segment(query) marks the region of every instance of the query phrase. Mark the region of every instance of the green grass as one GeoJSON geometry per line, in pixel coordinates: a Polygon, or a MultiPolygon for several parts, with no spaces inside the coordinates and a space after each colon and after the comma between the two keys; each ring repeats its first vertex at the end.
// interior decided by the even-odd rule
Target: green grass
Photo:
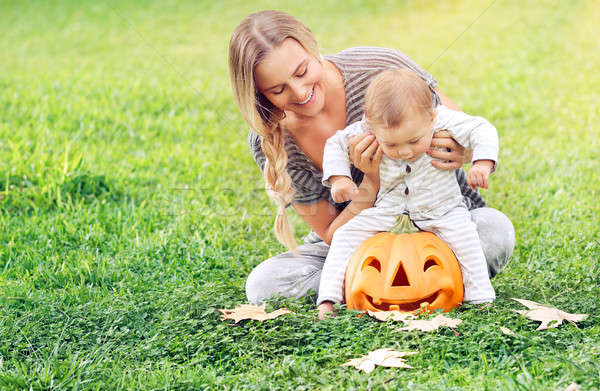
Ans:
{"type": "MultiPolygon", "coordinates": [[[[93,1],[0,1],[0,302],[0,389],[132,389],[486,389],[533,390],[563,389],[573,381],[587,389],[600,389],[600,246],[599,113],[600,57],[598,46],[600,11],[594,1],[544,2],[497,1],[481,16],[488,4],[474,1],[430,2],[326,2],[93,1]],[[429,333],[396,333],[394,328],[341,309],[339,317],[318,322],[310,300],[273,300],[270,309],[285,305],[296,313],[263,323],[246,321],[234,326],[220,322],[217,309],[245,302],[244,279],[258,262],[283,250],[271,232],[274,209],[262,190],[263,182],[246,147],[246,127],[233,104],[227,73],[226,50],[231,31],[245,14],[263,8],[285,9],[311,26],[325,54],[361,44],[400,48],[436,76],[443,90],[468,113],[485,116],[498,127],[501,141],[500,166],[486,195],[489,204],[507,213],[516,227],[517,245],[511,264],[492,281],[499,298],[489,310],[466,305],[450,314],[464,320],[457,337],[450,329],[429,333]],[[541,332],[533,331],[538,326],[510,310],[523,308],[510,297],[526,298],[574,312],[591,314],[584,322],[541,332]],[[414,370],[377,369],[369,376],[339,364],[382,346],[420,352],[407,360],[414,370]],[[502,324],[517,333],[507,337],[498,330],[502,324]]],[[[308,230],[294,217],[298,238],[308,230]]]]}

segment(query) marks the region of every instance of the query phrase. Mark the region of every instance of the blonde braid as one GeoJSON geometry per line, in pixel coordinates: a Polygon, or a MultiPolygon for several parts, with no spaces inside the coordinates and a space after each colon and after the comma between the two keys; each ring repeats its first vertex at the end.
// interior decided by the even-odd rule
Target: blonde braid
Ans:
{"type": "Polygon", "coordinates": [[[275,220],[274,227],[275,235],[280,242],[292,251],[295,251],[297,247],[292,228],[286,213],[286,207],[292,202],[294,192],[291,186],[291,178],[286,169],[288,158],[285,148],[285,137],[281,126],[275,125],[274,129],[262,137],[261,146],[266,158],[264,170],[264,175],[266,183],[265,188],[268,195],[277,205],[277,214],[275,220]]]}
{"type": "Polygon", "coordinates": [[[321,60],[316,40],[310,29],[297,19],[287,13],[279,11],[266,10],[250,14],[241,21],[232,34],[229,49],[229,66],[231,83],[236,102],[244,119],[262,138],[261,147],[266,159],[264,171],[266,193],[277,204],[277,214],[275,220],[274,229],[277,239],[293,252],[297,246],[285,209],[292,202],[294,193],[291,183],[291,179],[286,169],[288,158],[284,144],[285,136],[279,122],[285,117],[285,113],[270,102],[257,88],[255,81],[255,69],[273,49],[278,47],[288,38],[294,39],[314,58],[321,60]]]}

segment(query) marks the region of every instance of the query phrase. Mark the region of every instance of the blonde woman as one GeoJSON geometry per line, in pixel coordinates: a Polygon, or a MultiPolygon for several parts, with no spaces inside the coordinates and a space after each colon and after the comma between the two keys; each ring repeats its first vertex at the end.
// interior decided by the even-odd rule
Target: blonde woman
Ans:
{"type": "MultiPolygon", "coordinates": [[[[314,37],[304,23],[281,11],[260,11],[243,19],[232,34],[229,50],[229,68],[234,97],[242,115],[251,128],[248,139],[251,153],[264,175],[267,193],[277,206],[274,231],[279,241],[292,250],[265,260],[252,271],[246,282],[246,294],[250,302],[259,303],[277,294],[293,297],[303,297],[310,291],[318,292],[321,272],[334,232],[363,210],[373,206],[379,187],[379,165],[383,150],[372,135],[364,134],[350,141],[351,175],[358,187],[350,202],[334,203],[328,188],[322,185],[323,151],[327,138],[362,118],[365,91],[371,80],[385,69],[410,69],[422,78],[431,90],[436,103],[460,110],[437,86],[437,81],[401,52],[391,49],[368,47],[351,48],[330,56],[321,57],[314,37]],[[291,206],[312,229],[302,245],[297,246],[285,210],[291,206]]],[[[431,162],[437,168],[455,170],[464,200],[476,225],[491,277],[508,262],[514,247],[514,229],[509,219],[499,211],[486,207],[482,197],[467,186],[465,172],[460,168],[465,161],[470,161],[470,153],[453,140],[447,132],[438,132],[432,140],[429,154],[435,159],[431,162]]]]}

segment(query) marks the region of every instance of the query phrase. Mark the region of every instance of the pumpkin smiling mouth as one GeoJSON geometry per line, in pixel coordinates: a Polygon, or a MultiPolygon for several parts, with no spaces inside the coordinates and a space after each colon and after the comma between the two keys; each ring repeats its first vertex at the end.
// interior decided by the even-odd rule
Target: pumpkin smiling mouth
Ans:
{"type": "Polygon", "coordinates": [[[398,310],[402,312],[409,312],[414,311],[420,309],[422,303],[428,302],[426,303],[432,304],[436,300],[440,293],[440,291],[436,291],[436,292],[429,296],[428,297],[411,302],[400,302],[394,303],[395,300],[389,300],[385,299],[381,301],[387,301],[380,304],[376,304],[371,296],[367,295],[366,294],[366,298],[371,305],[379,310],[384,311],[398,310]]]}

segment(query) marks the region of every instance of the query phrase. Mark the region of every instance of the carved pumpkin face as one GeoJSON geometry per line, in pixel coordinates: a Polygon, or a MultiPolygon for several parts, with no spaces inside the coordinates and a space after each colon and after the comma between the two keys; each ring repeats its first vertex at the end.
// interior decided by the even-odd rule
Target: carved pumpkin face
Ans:
{"type": "Polygon", "coordinates": [[[407,233],[401,234],[382,232],[368,239],[359,247],[350,260],[346,271],[345,282],[345,293],[347,308],[352,309],[379,311],[399,310],[405,312],[419,310],[422,304],[427,302],[430,310],[441,308],[446,312],[461,303],[463,298],[463,288],[461,271],[456,257],[446,244],[434,234],[429,232],[407,233]]]}

